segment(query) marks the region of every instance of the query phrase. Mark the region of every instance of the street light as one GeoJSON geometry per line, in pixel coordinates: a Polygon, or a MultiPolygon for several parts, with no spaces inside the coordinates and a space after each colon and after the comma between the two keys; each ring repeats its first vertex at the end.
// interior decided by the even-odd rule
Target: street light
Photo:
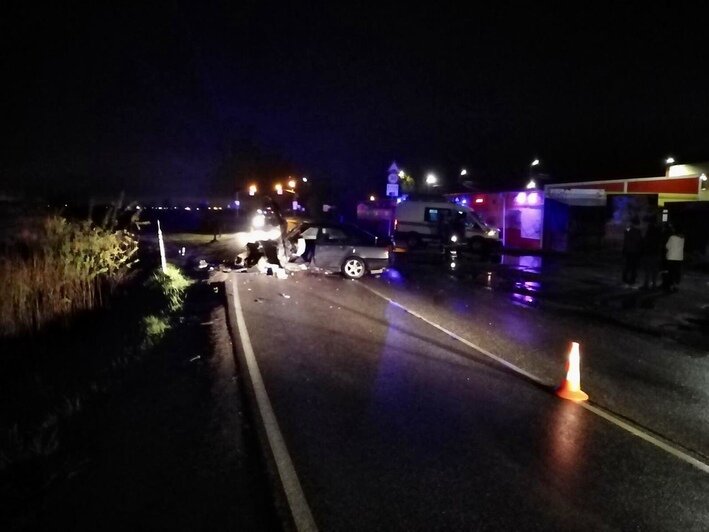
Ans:
{"type": "Polygon", "coordinates": [[[374,200],[375,202],[376,198],[374,195],[370,195],[369,198],[369,200],[373,202],[374,200]]]}
{"type": "Polygon", "coordinates": [[[431,185],[435,185],[437,182],[437,177],[432,173],[428,173],[426,177],[426,184],[430,186],[431,185]]]}
{"type": "Polygon", "coordinates": [[[308,178],[307,177],[303,177],[302,180],[305,184],[306,183],[308,182],[308,178]]]}
{"type": "Polygon", "coordinates": [[[283,188],[281,184],[279,183],[274,186],[275,190],[278,195],[282,195],[283,193],[283,188]]]}
{"type": "Polygon", "coordinates": [[[668,156],[665,161],[665,162],[667,165],[671,165],[675,163],[675,161],[674,157],[670,156],[668,156]]]}
{"type": "Polygon", "coordinates": [[[257,186],[254,184],[253,184],[249,186],[249,194],[250,196],[254,196],[256,194],[257,190],[257,186]]]}
{"type": "Polygon", "coordinates": [[[291,189],[295,189],[296,185],[296,181],[294,179],[290,179],[288,182],[288,187],[291,189]]]}
{"type": "Polygon", "coordinates": [[[530,179],[526,186],[526,189],[536,189],[537,187],[536,183],[534,179],[530,179]]]}
{"type": "Polygon", "coordinates": [[[401,169],[398,173],[398,177],[403,179],[405,176],[405,172],[402,170],[401,169]]]}
{"type": "Polygon", "coordinates": [[[540,165],[540,160],[537,158],[536,158],[531,162],[530,166],[533,167],[535,167],[540,165]]]}
{"type": "Polygon", "coordinates": [[[460,173],[461,176],[464,176],[468,174],[467,169],[463,168],[460,173]]]}

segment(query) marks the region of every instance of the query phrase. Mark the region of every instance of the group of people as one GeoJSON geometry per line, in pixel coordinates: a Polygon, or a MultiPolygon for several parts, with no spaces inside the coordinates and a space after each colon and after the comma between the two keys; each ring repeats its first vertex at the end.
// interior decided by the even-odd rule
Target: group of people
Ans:
{"type": "Polygon", "coordinates": [[[677,291],[681,278],[682,263],[684,258],[684,236],[681,230],[674,228],[670,225],[661,226],[655,218],[650,219],[643,235],[638,217],[634,217],[625,232],[623,246],[624,265],[622,275],[622,282],[629,287],[634,287],[637,279],[638,268],[641,267],[643,272],[643,288],[647,289],[659,287],[658,281],[661,275],[661,286],[668,291],[677,291]]]}

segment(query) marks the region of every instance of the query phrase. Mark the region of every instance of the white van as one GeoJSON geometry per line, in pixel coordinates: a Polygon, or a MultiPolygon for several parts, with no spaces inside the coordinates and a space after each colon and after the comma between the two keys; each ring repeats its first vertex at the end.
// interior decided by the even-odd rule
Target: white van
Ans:
{"type": "Polygon", "coordinates": [[[394,240],[397,245],[402,244],[411,249],[430,243],[449,245],[466,246],[472,251],[485,253],[497,251],[501,247],[500,230],[485,224],[476,212],[469,207],[445,201],[407,200],[396,205],[394,225],[394,240]],[[457,217],[462,221],[459,225],[464,227],[465,235],[454,234],[456,230],[450,231],[448,222],[457,217]],[[444,232],[453,242],[441,242],[444,232]]]}

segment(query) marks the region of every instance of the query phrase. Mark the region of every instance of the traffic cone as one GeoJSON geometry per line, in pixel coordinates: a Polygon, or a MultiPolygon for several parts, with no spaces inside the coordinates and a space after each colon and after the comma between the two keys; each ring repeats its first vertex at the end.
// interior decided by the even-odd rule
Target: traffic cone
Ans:
{"type": "Polygon", "coordinates": [[[588,400],[588,395],[580,389],[580,361],[579,344],[573,341],[571,347],[569,354],[567,364],[567,374],[565,379],[562,383],[556,390],[556,395],[563,398],[578,402],[588,400]]]}

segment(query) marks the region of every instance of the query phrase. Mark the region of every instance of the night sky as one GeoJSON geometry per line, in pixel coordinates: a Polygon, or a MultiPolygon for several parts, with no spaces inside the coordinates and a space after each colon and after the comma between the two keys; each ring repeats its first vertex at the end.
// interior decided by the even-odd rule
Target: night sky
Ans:
{"type": "Polygon", "coordinates": [[[45,8],[24,3],[7,8],[0,19],[3,71],[3,145],[0,163],[0,190],[104,194],[123,189],[128,194],[169,196],[232,193],[236,183],[256,174],[268,178],[287,171],[350,187],[358,195],[383,190],[386,169],[393,158],[417,177],[433,169],[453,187],[460,167],[466,166],[480,187],[520,186],[533,157],[539,157],[554,180],[659,175],[667,153],[685,162],[709,160],[709,44],[703,14],[668,2],[657,7],[586,2],[583,7],[543,8],[532,2],[526,7],[498,2],[461,8],[439,4],[374,7],[352,2],[326,6],[298,2],[284,8],[267,2],[172,2],[110,7],[70,3],[45,8]]]}

